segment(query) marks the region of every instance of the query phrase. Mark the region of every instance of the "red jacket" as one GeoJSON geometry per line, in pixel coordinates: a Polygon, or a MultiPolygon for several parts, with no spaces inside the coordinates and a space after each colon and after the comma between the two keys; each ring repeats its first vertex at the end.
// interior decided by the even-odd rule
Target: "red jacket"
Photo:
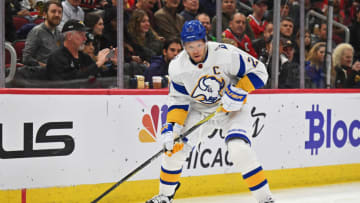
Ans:
{"type": "Polygon", "coordinates": [[[232,39],[237,42],[237,47],[245,51],[256,58],[258,58],[258,56],[254,48],[253,49],[252,43],[249,37],[245,34],[243,34],[242,38],[239,38],[233,34],[230,28],[227,28],[223,33],[223,37],[227,38],[232,39]]]}
{"type": "Polygon", "coordinates": [[[262,32],[263,33],[268,22],[266,21],[259,22],[251,15],[247,16],[248,22],[253,32],[256,39],[260,37],[261,37],[262,32]]]}

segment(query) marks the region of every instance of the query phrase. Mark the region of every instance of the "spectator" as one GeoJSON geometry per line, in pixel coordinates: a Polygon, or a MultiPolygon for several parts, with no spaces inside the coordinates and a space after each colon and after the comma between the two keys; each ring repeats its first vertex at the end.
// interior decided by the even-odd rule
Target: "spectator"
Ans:
{"type": "Polygon", "coordinates": [[[194,20],[197,14],[198,14],[199,4],[199,0],[183,0],[183,3],[184,9],[180,14],[184,19],[186,21],[194,20]]]}
{"type": "Polygon", "coordinates": [[[204,13],[202,13],[198,14],[195,18],[195,19],[200,21],[203,26],[205,27],[207,36],[207,40],[212,41],[216,41],[216,37],[211,34],[212,28],[212,26],[210,22],[210,18],[208,14],[204,13]]]}
{"type": "Polygon", "coordinates": [[[45,21],[42,23],[36,26],[31,30],[26,39],[25,46],[23,50],[23,64],[30,66],[37,66],[46,67],[46,64],[51,52],[59,47],[61,43],[61,34],[57,28],[61,21],[63,9],[61,4],[57,1],[52,0],[45,3],[43,11],[44,13],[45,21]]]}
{"type": "Polygon", "coordinates": [[[325,88],[326,86],[326,73],[324,65],[324,60],[326,45],[324,42],[319,42],[312,47],[306,59],[305,66],[306,75],[305,78],[305,87],[308,88],[325,88]]]}
{"type": "Polygon", "coordinates": [[[13,23],[13,16],[15,15],[12,10],[12,5],[13,7],[11,0],[5,0],[5,40],[11,42],[15,41],[16,39],[16,29],[13,23]]]}
{"type": "Polygon", "coordinates": [[[280,24],[280,34],[281,36],[289,39],[293,39],[293,34],[294,24],[293,20],[289,17],[284,17],[286,18],[282,18],[280,24]]]}
{"type": "Polygon", "coordinates": [[[356,16],[354,21],[350,28],[350,43],[354,48],[355,52],[355,56],[356,58],[360,58],[360,42],[359,38],[360,34],[360,5],[356,7],[356,16]]]}
{"type": "Polygon", "coordinates": [[[289,15],[290,7],[291,5],[289,0],[281,0],[280,15],[282,18],[290,16],[289,15]]]}
{"type": "Polygon", "coordinates": [[[157,11],[154,15],[154,19],[156,27],[155,28],[158,34],[166,39],[173,37],[180,37],[180,33],[183,25],[184,24],[184,20],[182,16],[176,13],[178,7],[180,3],[180,0],[165,0],[165,6],[157,11]]]}
{"type": "Polygon", "coordinates": [[[216,0],[199,0],[199,12],[201,13],[205,13],[211,18],[213,18],[216,14],[216,0]]]}
{"type": "Polygon", "coordinates": [[[348,77],[347,83],[349,88],[360,88],[360,59],[358,58],[354,63],[352,67],[352,71],[350,73],[348,77]]]}
{"type": "MultiPolygon", "coordinates": [[[[314,44],[318,42],[326,42],[327,44],[327,23],[323,21],[324,22],[321,22],[319,31],[319,35],[314,37],[313,42],[314,44]]],[[[334,40],[332,40],[332,48],[333,50],[336,46],[336,44],[334,40]]]]}
{"type": "Polygon", "coordinates": [[[223,33],[223,37],[232,39],[236,41],[237,45],[237,47],[245,51],[256,58],[258,57],[252,45],[252,43],[249,37],[245,34],[246,22],[246,17],[244,14],[236,12],[230,19],[229,26],[223,33]]]}
{"type": "MultiPolygon", "coordinates": [[[[48,79],[53,80],[69,80],[83,78],[87,78],[91,76],[96,76],[98,72],[100,67],[108,60],[107,55],[111,51],[108,49],[100,50],[95,63],[90,56],[80,51],[84,45],[86,38],[86,27],[81,21],[77,20],[70,20],[64,24],[62,31],[64,35],[64,41],[63,46],[51,53],[48,60],[47,67],[46,67],[48,79]]],[[[116,54],[111,58],[116,64],[116,54]]]]}
{"type": "Polygon", "coordinates": [[[86,54],[90,56],[94,61],[96,61],[95,48],[93,43],[95,38],[93,34],[89,32],[86,32],[86,40],[84,44],[84,48],[81,51],[86,54]]]}
{"type": "Polygon", "coordinates": [[[253,41],[253,44],[255,51],[258,55],[259,60],[264,63],[266,67],[268,67],[271,54],[272,54],[272,44],[273,28],[273,24],[272,22],[268,22],[263,33],[263,36],[253,41]]]}
{"type": "Polygon", "coordinates": [[[88,13],[85,18],[84,24],[89,28],[90,28],[90,32],[91,32],[94,38],[93,43],[95,56],[98,53],[101,47],[101,38],[103,34],[104,26],[104,22],[101,16],[97,14],[93,13],[88,13]]]}
{"type": "MultiPolygon", "coordinates": [[[[104,19],[104,28],[103,33],[100,44],[100,49],[108,48],[113,47],[111,48],[117,47],[117,8],[113,6],[111,6],[106,9],[105,8],[104,19]]],[[[128,39],[127,38],[127,30],[125,25],[127,25],[127,14],[131,15],[125,11],[124,12],[124,40],[128,39]]]]}
{"type": "Polygon", "coordinates": [[[350,74],[352,70],[352,62],[354,53],[354,49],[353,48],[350,44],[346,43],[341,43],[334,49],[332,57],[333,61],[333,65],[335,72],[335,88],[348,88],[349,86],[348,81],[348,77],[350,74]]]}
{"type": "Polygon", "coordinates": [[[128,25],[128,31],[130,35],[130,39],[129,43],[134,49],[136,55],[140,56],[144,63],[149,65],[149,62],[152,56],[159,55],[161,54],[162,42],[161,43],[162,38],[159,37],[156,32],[154,32],[150,25],[149,21],[149,17],[147,15],[145,11],[138,9],[133,12],[128,25]]]}
{"type": "Polygon", "coordinates": [[[259,38],[264,31],[267,21],[263,19],[268,7],[267,2],[267,0],[254,0],[254,3],[252,7],[253,9],[253,14],[249,15],[248,17],[248,21],[253,33],[254,33],[254,37],[255,39],[259,38]]]}
{"type": "MultiPolygon", "coordinates": [[[[305,59],[306,59],[310,50],[312,46],[312,40],[310,31],[306,30],[305,31],[304,35],[305,53],[305,59]]],[[[300,33],[299,31],[296,35],[295,43],[296,41],[295,47],[295,51],[294,60],[298,63],[300,63],[300,33]]]]}
{"type": "Polygon", "coordinates": [[[294,55],[295,49],[294,51],[295,44],[289,39],[283,37],[283,38],[280,39],[280,44],[279,48],[280,54],[280,61],[279,76],[279,80],[278,87],[281,88],[299,88],[299,74],[300,76],[299,69],[299,65],[293,61],[294,55]]]}
{"type": "Polygon", "coordinates": [[[6,3],[10,6],[10,10],[13,16],[17,16],[26,17],[26,18],[30,16],[30,14],[29,10],[28,10],[21,5],[22,1],[23,0],[6,0],[6,3]]]}
{"type": "Polygon", "coordinates": [[[173,38],[165,41],[164,44],[162,51],[162,55],[160,56],[153,56],[151,59],[150,66],[149,68],[145,70],[145,81],[149,83],[151,89],[153,87],[152,82],[152,76],[164,76],[168,75],[168,67],[171,60],[180,53],[182,49],[181,42],[178,38],[173,38]]]}
{"type": "MultiPolygon", "coordinates": [[[[222,25],[221,32],[223,32],[229,25],[230,19],[236,11],[236,1],[234,0],[222,0],[222,25]]],[[[212,21],[213,35],[216,36],[216,24],[217,18],[215,17],[217,16],[213,17],[212,21]]]]}
{"type": "Polygon", "coordinates": [[[154,14],[152,10],[157,2],[157,0],[138,0],[136,4],[135,3],[131,10],[140,9],[144,10],[147,14],[149,18],[150,23],[152,27],[155,27],[154,18],[154,14]]]}
{"type": "Polygon", "coordinates": [[[81,2],[81,0],[66,0],[62,2],[63,10],[63,16],[61,22],[59,26],[59,30],[62,30],[63,25],[69,20],[72,19],[83,21],[84,21],[84,13],[83,9],[79,6],[81,2]]]}

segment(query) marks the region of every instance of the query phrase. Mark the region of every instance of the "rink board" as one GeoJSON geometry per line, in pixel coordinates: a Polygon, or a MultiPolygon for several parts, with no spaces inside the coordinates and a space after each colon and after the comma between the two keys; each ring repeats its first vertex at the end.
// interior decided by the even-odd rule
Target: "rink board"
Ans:
{"type": "MultiPolygon", "coordinates": [[[[166,91],[145,91],[141,92],[114,90],[4,90],[0,93],[0,118],[2,142],[0,156],[0,202],[12,202],[25,196],[28,202],[88,202],[159,150],[160,146],[154,142],[165,117],[167,109],[166,100],[166,91]],[[53,135],[57,138],[55,142],[50,139],[53,135]]],[[[360,181],[359,173],[360,153],[359,148],[360,140],[359,109],[355,108],[360,100],[360,90],[326,91],[317,92],[262,90],[251,95],[247,101],[253,110],[254,130],[253,147],[263,165],[272,188],[322,184],[351,181],[360,181]]],[[[179,197],[247,191],[239,173],[228,160],[223,135],[217,134],[205,140],[199,150],[192,153],[184,165],[182,186],[178,193],[179,197]]],[[[160,158],[107,196],[102,202],[112,202],[119,200],[126,202],[142,201],[157,192],[160,158]]]]}

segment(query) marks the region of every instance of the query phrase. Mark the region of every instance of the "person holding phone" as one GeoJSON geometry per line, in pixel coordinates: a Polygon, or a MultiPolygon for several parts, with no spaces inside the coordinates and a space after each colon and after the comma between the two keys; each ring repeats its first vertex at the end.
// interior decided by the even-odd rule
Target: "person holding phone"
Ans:
{"type": "MultiPolygon", "coordinates": [[[[48,79],[53,80],[67,80],[83,78],[88,78],[91,76],[96,76],[99,72],[100,68],[103,64],[110,59],[106,57],[109,53],[111,49],[104,49],[100,51],[97,56],[95,61],[87,54],[83,53],[82,51],[85,45],[87,39],[86,35],[86,31],[88,30],[82,22],[78,20],[68,20],[64,25],[62,32],[64,36],[64,41],[63,46],[53,52],[49,57],[46,69],[47,69],[47,75],[48,79]]],[[[112,59],[116,58],[116,53],[112,59]]]]}

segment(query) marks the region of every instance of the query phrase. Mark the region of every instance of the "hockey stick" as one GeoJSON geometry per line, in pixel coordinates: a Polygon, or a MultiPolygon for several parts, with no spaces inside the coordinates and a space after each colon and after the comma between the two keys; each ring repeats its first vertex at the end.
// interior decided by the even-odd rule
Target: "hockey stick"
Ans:
{"type": "MultiPolygon", "coordinates": [[[[157,158],[163,153],[164,153],[164,149],[162,149],[154,155],[124,177],[103,193],[90,203],[96,203],[113,190],[117,187],[122,183],[127,180],[138,172],[142,169],[144,168],[152,162],[157,158]]],[[[216,110],[216,111],[206,117],[202,120],[197,123],[178,137],[173,141],[179,141],[179,140],[184,138],[194,131],[202,125],[208,121],[212,118],[219,112],[222,110],[222,105],[220,105],[216,110]]]]}

